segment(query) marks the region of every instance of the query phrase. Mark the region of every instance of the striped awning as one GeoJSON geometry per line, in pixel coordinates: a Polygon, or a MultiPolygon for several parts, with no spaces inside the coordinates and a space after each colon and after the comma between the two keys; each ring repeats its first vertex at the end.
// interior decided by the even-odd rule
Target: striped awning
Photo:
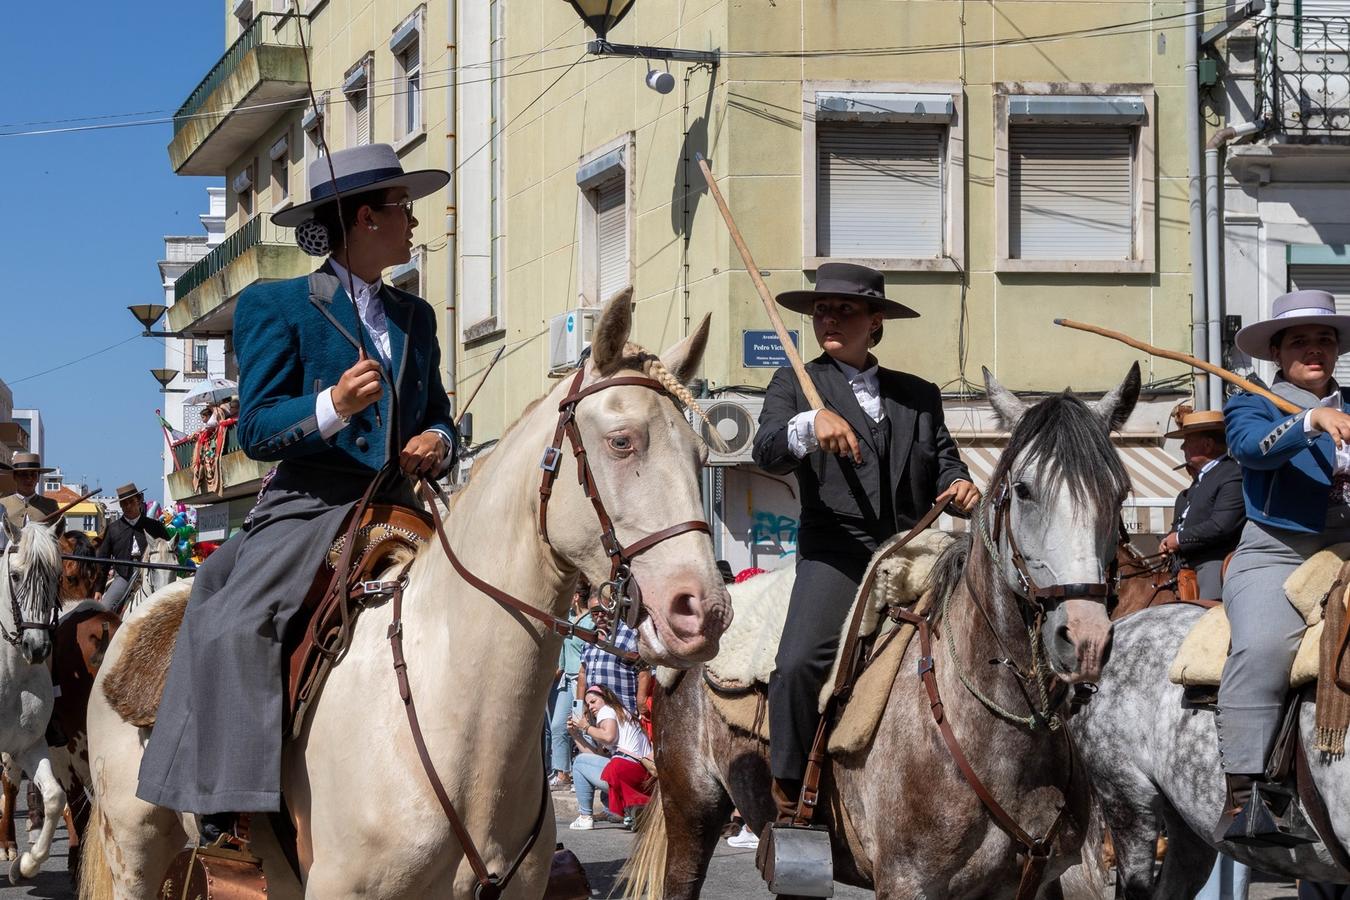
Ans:
{"type": "MultiPolygon", "coordinates": [[[[1131,480],[1132,489],[1125,503],[1127,528],[1132,532],[1164,533],[1169,526],[1176,495],[1190,485],[1190,477],[1185,471],[1172,468],[1180,461],[1158,446],[1123,446],[1117,448],[1131,480]]],[[[976,484],[986,492],[1002,452],[1002,447],[963,447],[960,452],[976,484]]],[[[965,522],[943,515],[939,527],[948,530],[965,530],[965,522]]]]}

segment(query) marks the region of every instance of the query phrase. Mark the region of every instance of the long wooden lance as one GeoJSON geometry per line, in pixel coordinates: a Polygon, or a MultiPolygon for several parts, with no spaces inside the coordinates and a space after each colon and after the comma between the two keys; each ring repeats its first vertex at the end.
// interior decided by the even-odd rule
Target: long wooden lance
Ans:
{"type": "Polygon", "coordinates": [[[482,388],[493,369],[507,348],[503,345],[496,352],[485,369],[478,383],[464,404],[455,421],[456,426],[458,426],[464,415],[482,388]]]}
{"type": "Polygon", "coordinates": [[[706,160],[701,153],[696,153],[695,158],[704,178],[758,293],[808,403],[812,409],[823,409],[824,405],[778,312],[777,305],[764,281],[721,193],[706,160]]]}
{"type": "Polygon", "coordinates": [[[96,495],[102,488],[96,488],[61,507],[37,521],[43,525],[53,525],[57,522],[71,509],[96,495]]]}
{"type": "Polygon", "coordinates": [[[1154,346],[1117,331],[1064,318],[1055,318],[1054,323],[1060,326],[1095,334],[1121,342],[1151,355],[1178,361],[1214,375],[1249,392],[1257,394],[1271,401],[1278,409],[1288,414],[1302,413],[1304,409],[1245,378],[1221,367],[1187,354],[1154,346]]]}

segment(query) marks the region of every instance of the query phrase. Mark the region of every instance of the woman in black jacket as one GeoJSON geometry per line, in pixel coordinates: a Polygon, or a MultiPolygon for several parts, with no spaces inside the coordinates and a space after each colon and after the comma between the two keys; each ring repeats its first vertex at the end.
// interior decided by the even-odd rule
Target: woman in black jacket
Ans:
{"type": "Polygon", "coordinates": [[[769,689],[770,758],[780,822],[791,818],[819,718],[818,696],[837,649],[844,620],[872,554],[885,540],[912,527],[945,489],[954,488],[953,506],[962,513],[972,510],[981,497],[944,423],[940,391],[935,384],[908,374],[879,367],[869,350],[881,339],[883,318],[916,318],[918,313],[885,297],[883,274],[858,264],[830,263],[819,266],[815,290],[786,292],[776,298],[786,308],[812,316],[816,340],[825,352],[805,366],[826,407],[811,410],[790,367],[777,370],[767,391],[754,444],[754,462],[771,473],[796,472],[802,504],[798,541],[797,575],[769,689]]]}

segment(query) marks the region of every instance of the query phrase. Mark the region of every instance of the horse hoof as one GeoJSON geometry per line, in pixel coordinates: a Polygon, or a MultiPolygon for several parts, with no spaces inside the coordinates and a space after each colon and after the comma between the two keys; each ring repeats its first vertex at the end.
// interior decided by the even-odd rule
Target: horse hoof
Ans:
{"type": "Polygon", "coordinates": [[[24,853],[17,862],[16,864],[20,874],[24,879],[30,879],[35,877],[41,869],[41,862],[30,853],[24,853]]]}
{"type": "Polygon", "coordinates": [[[12,885],[18,885],[21,876],[20,865],[20,861],[15,859],[9,869],[9,880],[12,885]]]}

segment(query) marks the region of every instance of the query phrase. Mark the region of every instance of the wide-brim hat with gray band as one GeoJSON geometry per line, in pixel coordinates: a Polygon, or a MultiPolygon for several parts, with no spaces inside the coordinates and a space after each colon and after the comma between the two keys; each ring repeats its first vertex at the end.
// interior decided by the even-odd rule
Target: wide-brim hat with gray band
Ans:
{"type": "Polygon", "coordinates": [[[451,176],[449,172],[437,169],[417,170],[405,173],[394,147],[387,144],[369,144],[332,152],[329,156],[315,159],[308,167],[309,201],[272,214],[272,223],[285,227],[295,227],[312,218],[316,210],[335,200],[338,193],[347,196],[364,192],[406,186],[412,201],[427,196],[447,185],[451,176]]]}
{"type": "Polygon", "coordinates": [[[15,472],[34,472],[40,474],[54,472],[54,468],[42,466],[40,454],[35,452],[21,451],[13,454],[9,467],[15,472]]]}
{"type": "Polygon", "coordinates": [[[780,293],[775,297],[778,303],[788,309],[806,315],[812,315],[816,301],[832,297],[865,300],[874,312],[881,312],[886,319],[912,318],[920,316],[918,312],[886,297],[884,291],[884,277],[882,273],[868,267],[850,263],[824,263],[817,267],[815,284],[813,290],[797,290],[780,293]]]}
{"type": "Polygon", "coordinates": [[[1269,361],[1276,360],[1270,349],[1271,339],[1279,332],[1291,327],[1314,324],[1330,327],[1338,331],[1341,352],[1350,351],[1350,315],[1337,313],[1334,295],[1320,290],[1300,290],[1281,295],[1273,302],[1271,318],[1243,327],[1234,338],[1238,348],[1251,357],[1269,361]]]}
{"type": "Polygon", "coordinates": [[[137,497],[143,497],[144,491],[140,489],[133,483],[130,483],[117,488],[116,498],[119,502],[131,499],[137,497]]]}

